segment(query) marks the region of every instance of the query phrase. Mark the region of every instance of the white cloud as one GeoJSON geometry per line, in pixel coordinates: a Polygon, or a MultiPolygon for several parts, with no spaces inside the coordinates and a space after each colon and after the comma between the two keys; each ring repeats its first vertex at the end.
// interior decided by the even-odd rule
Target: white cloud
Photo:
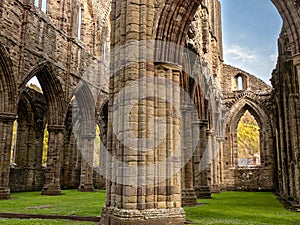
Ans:
{"type": "Polygon", "coordinates": [[[270,60],[275,63],[277,62],[278,53],[276,52],[274,52],[274,53],[270,55],[270,60]]]}
{"type": "Polygon", "coordinates": [[[248,48],[239,46],[240,45],[232,45],[228,47],[224,47],[224,55],[225,61],[232,62],[239,62],[239,64],[251,63],[252,62],[256,61],[257,57],[256,56],[255,51],[252,50],[248,48]]]}
{"type": "Polygon", "coordinates": [[[271,69],[269,68],[274,68],[274,60],[276,61],[277,57],[277,53],[271,54],[264,51],[254,50],[247,47],[242,47],[239,45],[233,44],[228,47],[224,46],[224,59],[225,63],[241,69],[246,71],[254,75],[259,77],[269,84],[269,80],[271,76],[271,69]]]}

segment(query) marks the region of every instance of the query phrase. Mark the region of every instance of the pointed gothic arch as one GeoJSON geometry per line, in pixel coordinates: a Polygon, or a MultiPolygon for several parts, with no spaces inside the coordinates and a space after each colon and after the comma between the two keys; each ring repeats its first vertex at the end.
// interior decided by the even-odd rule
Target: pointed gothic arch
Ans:
{"type": "Polygon", "coordinates": [[[13,70],[13,65],[11,60],[9,56],[9,54],[4,46],[0,45],[0,88],[1,86],[0,93],[0,112],[6,112],[15,113],[16,109],[16,85],[13,70]]]}
{"type": "Polygon", "coordinates": [[[92,94],[91,90],[86,82],[82,81],[75,90],[74,93],[75,98],[73,101],[73,106],[75,103],[77,108],[76,112],[78,115],[77,120],[72,122],[73,126],[73,131],[76,139],[77,147],[80,151],[81,155],[81,169],[80,182],[78,190],[86,192],[94,190],[93,179],[93,170],[94,148],[94,141],[96,134],[96,117],[95,101],[92,94]],[[75,122],[79,125],[77,129],[74,129],[75,122]]]}
{"type": "Polygon", "coordinates": [[[223,145],[223,157],[224,161],[223,164],[224,170],[222,176],[224,180],[222,181],[223,189],[228,190],[237,190],[241,189],[246,190],[273,190],[276,188],[275,175],[274,147],[273,138],[273,132],[268,112],[263,105],[258,102],[257,100],[246,95],[243,95],[232,105],[225,119],[226,123],[225,139],[223,145]],[[260,129],[260,151],[261,165],[254,167],[239,167],[238,162],[238,158],[237,129],[239,121],[246,111],[250,112],[257,122],[260,129]]]}
{"type": "Polygon", "coordinates": [[[24,90],[25,87],[29,80],[35,76],[36,76],[41,86],[49,109],[48,118],[48,125],[62,125],[64,122],[66,108],[64,91],[61,83],[56,74],[54,70],[54,65],[49,62],[42,62],[35,67],[25,78],[22,82],[19,88],[20,90],[24,90]]]}
{"type": "Polygon", "coordinates": [[[80,110],[83,133],[87,135],[95,135],[95,128],[96,120],[95,122],[96,107],[96,103],[94,99],[93,95],[87,83],[83,81],[82,81],[75,90],[73,94],[80,110]]]}

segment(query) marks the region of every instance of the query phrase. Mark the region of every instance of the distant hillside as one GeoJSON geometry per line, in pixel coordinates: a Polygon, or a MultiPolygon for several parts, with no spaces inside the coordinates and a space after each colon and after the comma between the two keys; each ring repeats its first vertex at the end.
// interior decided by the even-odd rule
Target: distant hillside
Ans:
{"type": "Polygon", "coordinates": [[[242,116],[238,125],[237,133],[238,139],[238,157],[241,158],[251,158],[256,152],[259,156],[260,154],[260,146],[259,131],[259,127],[256,120],[255,119],[247,110],[243,116],[242,116]]]}

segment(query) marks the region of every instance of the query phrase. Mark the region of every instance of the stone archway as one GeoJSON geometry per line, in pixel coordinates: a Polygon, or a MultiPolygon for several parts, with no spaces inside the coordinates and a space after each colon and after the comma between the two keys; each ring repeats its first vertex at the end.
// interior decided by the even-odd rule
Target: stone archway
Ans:
{"type": "Polygon", "coordinates": [[[75,97],[74,101],[76,101],[78,108],[78,112],[80,116],[78,123],[80,124],[80,130],[74,130],[77,143],[77,148],[81,154],[81,169],[80,184],[78,188],[79,192],[80,191],[86,192],[94,190],[93,181],[93,169],[94,147],[94,141],[96,133],[96,116],[95,101],[89,88],[86,83],[81,83],[79,87],[76,90],[74,95],[75,97]]]}
{"type": "Polygon", "coordinates": [[[13,65],[10,58],[8,53],[4,47],[0,44],[0,108],[0,129],[1,133],[0,140],[0,155],[2,155],[0,162],[0,169],[1,173],[0,184],[0,199],[5,199],[10,197],[9,179],[10,163],[11,150],[13,127],[13,123],[16,118],[16,86],[13,71],[13,65]]]}
{"type": "Polygon", "coordinates": [[[223,163],[223,171],[221,185],[223,190],[272,190],[276,189],[275,171],[276,165],[274,158],[274,147],[272,129],[270,121],[270,117],[267,112],[261,104],[252,99],[247,96],[244,96],[237,100],[232,106],[226,117],[226,128],[223,146],[223,157],[222,155],[223,163]],[[254,117],[257,122],[260,129],[260,150],[261,164],[254,167],[241,167],[238,163],[238,151],[237,128],[240,119],[246,111],[249,111],[254,117]]]}
{"type": "Polygon", "coordinates": [[[300,164],[299,156],[300,148],[300,116],[300,107],[299,109],[300,102],[299,98],[300,92],[300,44],[299,35],[300,21],[298,20],[300,13],[300,2],[296,0],[283,1],[277,0],[272,0],[272,1],[278,10],[283,20],[283,27],[278,42],[279,48],[279,54],[276,68],[272,74],[272,85],[274,89],[273,97],[274,101],[273,116],[273,122],[275,129],[276,146],[279,189],[280,194],[286,199],[291,199],[293,205],[300,206],[300,174],[299,170],[300,164]]]}
{"type": "Polygon", "coordinates": [[[41,194],[50,195],[58,195],[61,193],[60,182],[61,156],[61,150],[64,144],[64,130],[65,107],[64,92],[62,88],[61,84],[59,80],[55,75],[54,67],[51,63],[47,62],[43,62],[36,66],[23,81],[23,82],[20,86],[21,91],[25,87],[26,83],[33,77],[36,76],[40,84],[47,103],[48,109],[47,127],[49,135],[48,140],[48,144],[47,165],[45,171],[45,183],[41,194]]]}
{"type": "MultiPolygon", "coordinates": [[[[146,217],[152,220],[171,221],[179,224],[183,223],[184,215],[181,204],[180,176],[175,175],[162,184],[155,182],[163,170],[146,178],[154,184],[146,187],[142,185],[145,172],[145,164],[155,162],[160,155],[154,156],[130,151],[118,138],[123,135],[125,129],[122,118],[112,114],[117,111],[124,114],[127,104],[135,94],[143,94],[146,89],[151,96],[137,101],[132,123],[133,129],[138,137],[148,137],[147,128],[151,126],[151,122],[158,117],[168,122],[166,126],[170,132],[158,149],[165,155],[178,144],[180,120],[176,110],[180,107],[177,95],[169,97],[174,101],[174,108],[155,100],[154,93],[165,94],[165,90],[159,88],[162,82],[169,80],[176,83],[182,74],[183,47],[190,27],[199,6],[204,7],[198,19],[202,21],[203,33],[201,40],[202,55],[213,70],[213,75],[217,77],[218,71],[216,60],[212,60],[206,55],[217,50],[219,26],[215,19],[220,15],[209,15],[210,11],[217,11],[219,0],[195,0],[161,0],[142,2],[123,0],[112,0],[112,31],[111,40],[112,50],[111,67],[116,73],[111,76],[108,127],[108,150],[117,157],[121,157],[134,164],[140,166],[138,172],[133,174],[125,168],[120,172],[117,161],[109,161],[111,168],[109,177],[116,177],[108,185],[107,209],[104,213],[105,223],[138,223],[146,217]],[[129,178],[135,181],[132,187],[121,182],[129,178]],[[137,221],[129,221],[127,215],[137,215],[137,221]],[[120,93],[124,94],[118,103],[113,103],[120,93]],[[158,42],[147,45],[148,40],[158,40],[158,42]],[[124,87],[132,84],[136,83],[122,93],[124,87]],[[136,55],[140,56],[139,61],[134,59],[136,55]],[[131,56],[124,60],[123,56],[131,56]]],[[[66,92],[72,89],[73,81],[79,78],[89,65],[93,57],[100,54],[100,44],[95,39],[102,31],[103,24],[99,23],[107,19],[95,21],[95,13],[86,16],[86,21],[94,21],[86,25],[87,31],[83,39],[84,45],[78,42],[73,34],[68,31],[70,27],[74,32],[77,21],[72,16],[72,5],[65,6],[59,2],[49,4],[47,16],[39,17],[35,10],[33,1],[17,2],[13,6],[7,1],[0,2],[3,30],[0,42],[6,44],[15,65],[14,69],[7,50],[0,46],[0,129],[1,133],[0,144],[0,154],[5,156],[0,163],[1,174],[0,185],[0,199],[9,197],[8,179],[12,124],[15,119],[16,109],[16,86],[31,67],[41,60],[50,59],[60,67],[62,76],[58,79],[51,65],[44,63],[38,66],[27,78],[37,75],[43,87],[49,110],[48,120],[50,133],[49,144],[49,157],[43,194],[59,194],[60,150],[63,144],[64,122],[67,103],[64,98],[71,93],[63,93],[61,86],[63,80],[66,92]],[[20,23],[14,23],[3,17],[12,13],[17,9],[20,23]]],[[[279,179],[283,184],[280,190],[284,195],[300,201],[300,184],[299,161],[300,143],[299,135],[300,125],[299,93],[300,79],[300,54],[299,34],[300,30],[299,11],[300,4],[298,0],[272,0],[283,19],[283,28],[279,39],[280,53],[277,66],[272,79],[275,110],[280,119],[272,119],[276,132],[278,164],[279,172],[284,170],[285,175],[279,179]]],[[[110,1],[103,1],[99,8],[103,9],[103,18],[107,18],[110,1]]],[[[158,136],[151,136],[154,143],[162,141],[158,136]]],[[[156,120],[155,131],[159,133],[159,120],[156,120]]],[[[179,164],[175,157],[170,168],[179,164]]],[[[210,105],[209,100],[205,99],[204,107],[210,105]]],[[[100,6],[94,1],[89,7],[100,6]]],[[[88,7],[86,12],[97,12],[88,7]]],[[[213,57],[222,59],[221,53],[213,57]]],[[[138,142],[138,144],[146,145],[150,142],[138,142]]],[[[25,87],[20,87],[20,93],[25,87]]],[[[175,89],[170,88],[170,93],[175,89]]]]}
{"type": "Polygon", "coordinates": [[[18,104],[16,137],[14,149],[14,156],[12,161],[13,165],[10,170],[10,187],[12,191],[36,191],[42,189],[44,182],[43,154],[44,136],[47,114],[47,106],[46,101],[42,93],[28,87],[27,86],[20,96],[18,104]]]}

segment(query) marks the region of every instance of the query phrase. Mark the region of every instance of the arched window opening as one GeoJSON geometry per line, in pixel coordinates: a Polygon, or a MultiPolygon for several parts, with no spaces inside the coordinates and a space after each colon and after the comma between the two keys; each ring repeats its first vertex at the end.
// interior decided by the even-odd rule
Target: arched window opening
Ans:
{"type": "Polygon", "coordinates": [[[35,90],[36,91],[40,93],[43,93],[41,86],[36,76],[35,76],[31,78],[26,85],[26,87],[28,87],[35,90]]]}
{"type": "Polygon", "coordinates": [[[96,167],[100,166],[100,148],[101,144],[100,129],[99,125],[96,125],[96,135],[94,141],[94,160],[93,165],[96,167]]]}
{"type": "Polygon", "coordinates": [[[104,41],[103,52],[103,59],[105,60],[106,59],[107,51],[107,43],[108,42],[104,41]]]}
{"type": "Polygon", "coordinates": [[[245,75],[240,73],[238,74],[237,75],[233,77],[232,84],[232,90],[235,91],[243,91],[247,90],[248,86],[248,77],[245,75]]]}
{"type": "Polygon", "coordinates": [[[81,38],[81,34],[82,22],[82,8],[80,3],[79,2],[78,15],[78,24],[77,37],[80,41],[81,38]]]}
{"type": "Polygon", "coordinates": [[[47,123],[44,130],[43,146],[42,159],[42,165],[45,166],[47,165],[48,148],[48,139],[49,133],[48,135],[47,123]]]}
{"type": "Polygon", "coordinates": [[[39,8],[39,9],[45,13],[46,13],[47,9],[47,0],[35,0],[34,5],[39,8]]]}
{"type": "Polygon", "coordinates": [[[242,91],[243,89],[243,80],[241,76],[240,75],[237,79],[237,86],[239,91],[242,91]]]}
{"type": "Polygon", "coordinates": [[[257,122],[253,115],[248,111],[246,111],[239,121],[237,129],[238,147],[238,166],[240,167],[251,166],[259,166],[260,164],[260,140],[259,127],[257,122]]]}
{"type": "Polygon", "coordinates": [[[20,167],[24,167],[32,169],[40,169],[45,163],[43,152],[45,148],[47,152],[48,140],[48,135],[47,128],[45,129],[47,117],[47,103],[42,91],[40,83],[38,81],[37,77],[33,77],[33,78],[29,80],[25,86],[24,90],[21,92],[19,102],[18,101],[17,119],[14,125],[13,132],[12,155],[11,160],[12,166],[20,167]]]}
{"type": "Polygon", "coordinates": [[[16,149],[17,135],[17,130],[18,124],[16,120],[15,119],[13,126],[13,134],[12,138],[11,153],[11,161],[10,159],[11,164],[15,164],[16,153],[16,149]]]}

